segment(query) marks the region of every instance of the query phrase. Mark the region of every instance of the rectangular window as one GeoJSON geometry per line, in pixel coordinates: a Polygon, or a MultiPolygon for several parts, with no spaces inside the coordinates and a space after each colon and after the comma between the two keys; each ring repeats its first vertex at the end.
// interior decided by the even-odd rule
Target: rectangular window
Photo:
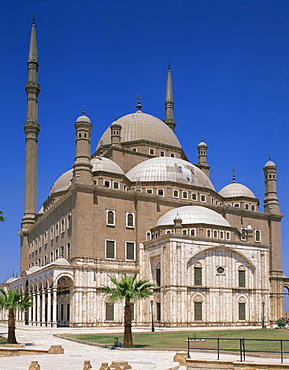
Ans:
{"type": "Polygon", "coordinates": [[[153,193],[152,189],[148,189],[146,191],[148,194],[152,194],[153,193]]]}
{"type": "Polygon", "coordinates": [[[47,244],[48,233],[47,230],[44,234],[44,243],[47,244]]]}
{"type": "Polygon", "coordinates": [[[61,233],[64,233],[65,231],[65,219],[62,219],[61,222],[61,233]]]}
{"type": "Polygon", "coordinates": [[[55,259],[58,259],[58,252],[59,254],[58,248],[55,252],[55,259]]]}
{"type": "Polygon", "coordinates": [[[201,202],[206,202],[206,196],[205,195],[201,195],[201,200],[200,198],[201,202]]]}
{"type": "Polygon", "coordinates": [[[54,238],[54,229],[53,225],[50,229],[50,239],[53,240],[54,238]]]}
{"type": "Polygon", "coordinates": [[[59,235],[59,223],[60,222],[56,223],[55,228],[55,236],[58,237],[59,235]]]}
{"type": "Polygon", "coordinates": [[[106,303],[106,321],[113,321],[114,319],[114,304],[112,304],[106,303]]]}
{"type": "Polygon", "coordinates": [[[119,189],[119,183],[118,182],[114,182],[113,185],[114,189],[119,189]]]}
{"type": "Polygon", "coordinates": [[[195,321],[201,321],[202,319],[202,302],[194,302],[194,317],[195,321]]]}
{"type": "Polygon", "coordinates": [[[244,289],[245,285],[245,270],[240,270],[238,271],[239,283],[239,287],[243,287],[244,289]]]}
{"type": "MultiPolygon", "coordinates": [[[[50,262],[53,262],[53,252],[51,252],[50,255],[50,262]]],[[[32,256],[33,258],[33,253],[32,256]]]]}
{"type": "Polygon", "coordinates": [[[182,198],[184,199],[188,199],[188,193],[185,191],[183,191],[182,194],[182,198]]]}
{"type": "Polygon", "coordinates": [[[245,320],[246,318],[246,308],[245,303],[239,303],[239,320],[245,320]]]}
{"type": "Polygon", "coordinates": [[[157,321],[161,321],[161,303],[157,303],[156,306],[157,304],[157,318],[156,316],[157,321]]]}
{"type": "Polygon", "coordinates": [[[192,193],[191,196],[192,200],[195,200],[196,202],[197,198],[197,194],[196,193],[192,193]]]}
{"type": "Polygon", "coordinates": [[[196,229],[191,229],[190,232],[191,237],[192,236],[196,236],[196,229]]]}
{"type": "Polygon", "coordinates": [[[70,259],[71,257],[71,245],[69,242],[67,245],[67,259],[70,259]]]}
{"type": "Polygon", "coordinates": [[[158,189],[158,195],[163,196],[164,194],[164,190],[162,189],[158,189]]]}
{"type": "Polygon", "coordinates": [[[126,242],[126,259],[129,260],[134,260],[135,258],[135,243],[133,242],[126,242]]]}
{"type": "Polygon", "coordinates": [[[106,243],[106,258],[115,258],[115,241],[109,240],[107,240],[106,243]]]}
{"type": "Polygon", "coordinates": [[[156,284],[157,286],[161,286],[161,270],[162,269],[158,268],[156,270],[156,284]]]}
{"type": "Polygon", "coordinates": [[[194,267],[194,285],[198,285],[201,286],[202,284],[202,268],[200,267],[194,267]]]}
{"type": "Polygon", "coordinates": [[[178,190],[174,190],[173,193],[173,197],[178,198],[179,196],[179,191],[178,190]]]}
{"type": "Polygon", "coordinates": [[[67,228],[70,229],[72,225],[72,214],[70,214],[72,213],[68,214],[67,221],[67,228]]]}
{"type": "Polygon", "coordinates": [[[60,257],[63,258],[64,258],[64,246],[61,246],[60,251],[60,257]]]}
{"type": "Polygon", "coordinates": [[[226,239],[229,240],[230,238],[230,232],[226,232],[226,239]]]}

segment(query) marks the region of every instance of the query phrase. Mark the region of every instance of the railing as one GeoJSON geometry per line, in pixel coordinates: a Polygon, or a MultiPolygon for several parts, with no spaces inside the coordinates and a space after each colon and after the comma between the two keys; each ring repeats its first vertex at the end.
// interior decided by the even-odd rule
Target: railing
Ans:
{"type": "Polygon", "coordinates": [[[190,350],[194,350],[203,351],[201,350],[210,351],[217,351],[217,358],[219,361],[221,351],[226,352],[239,352],[240,362],[245,361],[247,353],[267,353],[280,354],[280,359],[282,364],[284,361],[284,354],[289,353],[289,351],[284,351],[283,346],[284,342],[289,342],[289,340],[277,339],[255,339],[233,338],[199,338],[201,337],[196,338],[192,338],[188,337],[188,350],[187,352],[188,358],[191,358],[190,354],[190,350]],[[280,350],[254,350],[246,348],[246,343],[251,341],[264,342],[279,342],[279,346],[280,350]],[[200,341],[202,340],[212,340],[216,341],[216,345],[214,348],[210,347],[190,347],[191,342],[196,341],[200,341]],[[235,348],[221,348],[221,341],[230,341],[239,342],[239,349],[235,348]]]}

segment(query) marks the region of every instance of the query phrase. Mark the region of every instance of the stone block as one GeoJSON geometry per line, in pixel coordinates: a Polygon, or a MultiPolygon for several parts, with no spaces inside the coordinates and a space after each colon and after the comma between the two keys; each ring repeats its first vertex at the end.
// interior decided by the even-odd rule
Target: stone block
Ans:
{"type": "Polygon", "coordinates": [[[38,361],[31,361],[31,363],[28,369],[29,370],[39,370],[41,369],[39,363],[38,365],[38,361]]]}
{"type": "Polygon", "coordinates": [[[87,370],[92,369],[92,366],[89,360],[86,360],[84,361],[83,370],[87,370]]]}
{"type": "Polygon", "coordinates": [[[64,354],[64,350],[62,346],[60,345],[52,345],[48,350],[48,354],[64,354]]]}

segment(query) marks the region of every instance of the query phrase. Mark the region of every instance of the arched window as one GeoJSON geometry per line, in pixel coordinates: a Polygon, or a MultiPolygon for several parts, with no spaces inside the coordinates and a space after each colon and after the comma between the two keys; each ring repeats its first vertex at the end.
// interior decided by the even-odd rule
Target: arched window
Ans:
{"type": "Polygon", "coordinates": [[[127,212],[127,225],[125,226],[130,227],[134,227],[134,214],[131,212],[127,212]]]}
{"type": "Polygon", "coordinates": [[[113,225],[114,227],[115,223],[115,211],[110,210],[108,211],[107,212],[107,225],[113,225]]]}
{"type": "Polygon", "coordinates": [[[255,233],[255,241],[257,242],[261,242],[261,231],[260,230],[256,230],[255,233]]]}
{"type": "Polygon", "coordinates": [[[246,275],[244,266],[240,266],[238,272],[238,286],[242,288],[245,288],[246,286],[246,275]]]}
{"type": "Polygon", "coordinates": [[[194,285],[198,285],[201,286],[202,284],[202,267],[200,263],[197,263],[194,267],[194,285]]]}

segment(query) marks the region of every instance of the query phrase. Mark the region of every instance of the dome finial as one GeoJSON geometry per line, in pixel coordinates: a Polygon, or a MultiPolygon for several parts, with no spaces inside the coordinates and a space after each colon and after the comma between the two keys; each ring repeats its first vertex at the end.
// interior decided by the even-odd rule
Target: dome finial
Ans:
{"type": "Polygon", "coordinates": [[[33,12],[32,17],[32,25],[35,25],[35,15],[33,12]]]}
{"type": "Polygon", "coordinates": [[[170,61],[168,61],[168,71],[170,71],[171,70],[170,61]]]}
{"type": "Polygon", "coordinates": [[[85,115],[85,106],[82,106],[82,115],[85,115]]]}
{"type": "Polygon", "coordinates": [[[234,168],[232,171],[232,182],[235,183],[236,181],[236,172],[234,168]]]}
{"type": "Polygon", "coordinates": [[[272,154],[268,153],[268,158],[269,162],[271,159],[271,155],[272,154]]]}
{"type": "Polygon", "coordinates": [[[103,141],[100,141],[100,149],[99,158],[103,156],[103,141]]]}
{"type": "Polygon", "coordinates": [[[136,107],[139,111],[142,109],[141,100],[140,102],[141,96],[140,95],[136,96],[138,97],[138,103],[136,107]]]}

